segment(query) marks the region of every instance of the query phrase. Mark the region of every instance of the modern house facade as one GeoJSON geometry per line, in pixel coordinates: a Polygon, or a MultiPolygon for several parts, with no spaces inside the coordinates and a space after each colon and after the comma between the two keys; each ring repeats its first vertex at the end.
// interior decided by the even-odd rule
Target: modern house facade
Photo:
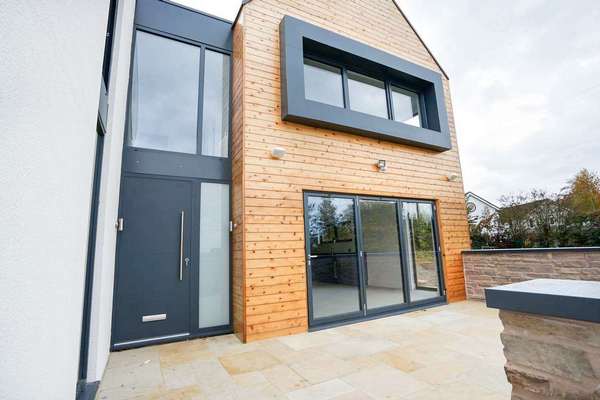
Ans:
{"type": "MultiPolygon", "coordinates": [[[[8,371],[0,388],[0,398],[70,398],[100,381],[110,351],[234,332],[243,343],[429,307],[466,298],[461,252],[470,247],[464,195],[448,77],[394,1],[244,1],[233,23],[162,0],[105,0],[81,9],[53,4],[35,11],[46,24],[44,31],[31,25],[34,49],[40,36],[47,49],[29,60],[20,36],[8,40],[29,70],[6,65],[16,93],[2,113],[10,136],[1,140],[2,178],[9,196],[1,202],[12,215],[2,215],[5,271],[0,282],[6,327],[2,369],[8,371]],[[34,100],[15,89],[33,83],[28,76],[48,67],[51,75],[36,82],[58,90],[34,100]],[[38,380],[47,389],[42,393],[25,383],[38,380]],[[38,135],[48,125],[54,135],[38,135]],[[16,268],[22,264],[34,265],[29,271],[16,268]]],[[[7,20],[22,14],[17,4],[1,11],[7,20]]]]}

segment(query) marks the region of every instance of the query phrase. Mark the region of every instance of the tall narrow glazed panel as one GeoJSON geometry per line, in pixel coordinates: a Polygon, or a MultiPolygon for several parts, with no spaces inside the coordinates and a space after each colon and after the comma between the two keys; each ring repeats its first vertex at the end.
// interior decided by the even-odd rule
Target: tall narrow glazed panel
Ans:
{"type": "Polygon", "coordinates": [[[309,196],[307,204],[308,232],[310,241],[309,252],[311,270],[313,313],[314,319],[329,317],[356,312],[360,311],[359,298],[359,277],[355,228],[354,200],[347,198],[309,196]]]}
{"type": "Polygon", "coordinates": [[[197,153],[197,135],[199,71],[200,48],[137,30],[132,73],[132,83],[130,101],[130,122],[127,141],[128,145],[134,147],[185,153],[197,153]]]}
{"type": "Polygon", "coordinates": [[[371,309],[396,305],[404,302],[403,282],[399,233],[397,217],[396,201],[359,200],[362,241],[363,249],[362,254],[367,308],[371,309]]]}
{"type": "Polygon", "coordinates": [[[230,56],[213,51],[206,50],[205,55],[204,78],[203,104],[202,125],[202,155],[222,157],[228,157],[229,119],[230,67],[230,56]]]}
{"type": "Polygon", "coordinates": [[[201,183],[200,241],[199,274],[199,328],[205,328],[225,325],[229,324],[229,284],[230,280],[229,253],[229,184],[201,183]]]}
{"type": "Polygon", "coordinates": [[[435,239],[433,225],[433,207],[430,203],[404,202],[403,207],[405,238],[407,249],[408,273],[408,280],[410,284],[410,293],[411,301],[416,301],[439,296],[439,283],[438,264],[435,239]]]}

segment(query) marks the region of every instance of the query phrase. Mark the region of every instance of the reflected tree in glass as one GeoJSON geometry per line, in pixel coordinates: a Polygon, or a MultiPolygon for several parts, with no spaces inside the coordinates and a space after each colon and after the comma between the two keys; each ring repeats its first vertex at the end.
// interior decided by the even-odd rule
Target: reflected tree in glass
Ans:
{"type": "Polygon", "coordinates": [[[437,253],[435,250],[435,245],[433,223],[433,210],[432,205],[428,203],[404,202],[403,207],[405,240],[407,248],[407,256],[411,297],[411,301],[416,301],[439,296],[439,281],[437,253]]]}
{"type": "Polygon", "coordinates": [[[359,311],[359,281],[355,234],[354,199],[310,196],[307,202],[307,215],[309,226],[310,251],[313,309],[313,318],[327,317],[359,311]]]}

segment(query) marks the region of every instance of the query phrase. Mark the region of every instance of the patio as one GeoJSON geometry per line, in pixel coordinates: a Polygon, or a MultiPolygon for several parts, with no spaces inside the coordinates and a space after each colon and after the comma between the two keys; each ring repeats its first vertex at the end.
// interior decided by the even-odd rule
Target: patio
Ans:
{"type": "Polygon", "coordinates": [[[494,400],[509,399],[511,386],[507,383],[503,368],[505,361],[499,336],[502,329],[496,310],[487,309],[482,302],[466,301],[426,310],[319,331],[243,344],[233,335],[208,338],[112,353],[96,399],[236,399],[343,400],[366,399],[461,399],[494,400]]]}

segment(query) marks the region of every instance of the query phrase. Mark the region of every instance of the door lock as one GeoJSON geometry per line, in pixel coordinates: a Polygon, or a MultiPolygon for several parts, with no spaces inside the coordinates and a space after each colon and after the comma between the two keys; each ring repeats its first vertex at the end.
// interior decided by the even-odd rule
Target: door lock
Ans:
{"type": "Polygon", "coordinates": [[[189,266],[189,264],[190,258],[188,257],[186,257],[184,260],[186,268],[190,267],[189,266]]]}

